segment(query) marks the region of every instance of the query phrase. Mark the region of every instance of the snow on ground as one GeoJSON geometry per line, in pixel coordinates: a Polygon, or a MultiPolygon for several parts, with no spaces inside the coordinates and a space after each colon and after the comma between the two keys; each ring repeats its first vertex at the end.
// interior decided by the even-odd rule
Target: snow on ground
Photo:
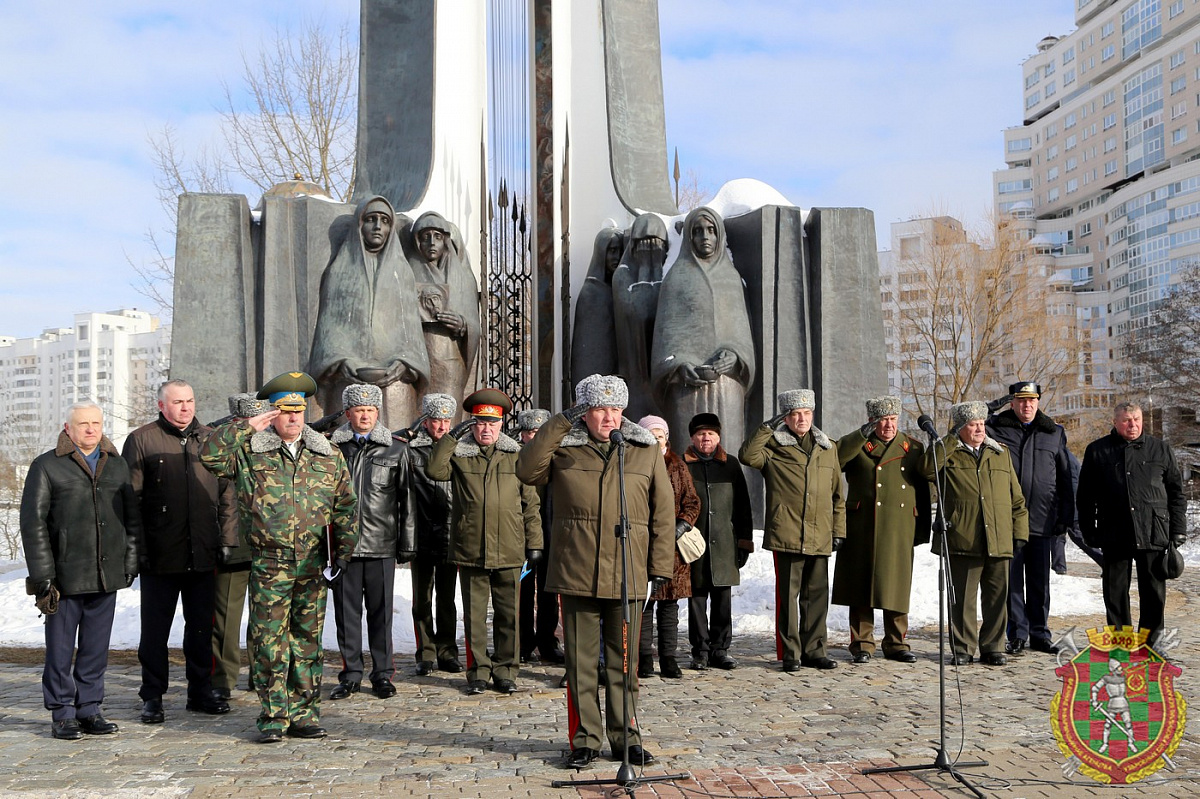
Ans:
{"type": "MultiPolygon", "coordinates": [[[[759,548],[742,571],[742,584],[733,591],[734,629],[736,635],[774,634],[775,581],[771,554],[759,548]]],[[[25,594],[24,580],[28,572],[21,561],[0,561],[0,606],[7,610],[0,618],[0,645],[37,647],[43,645],[42,621],[30,597],[25,594]]],[[[917,548],[909,624],[914,629],[938,624],[938,594],[937,560],[927,545],[917,548]]],[[[1098,581],[1068,574],[1052,574],[1052,612],[1060,616],[1102,614],[1104,609],[1098,581]]],[[[113,649],[136,649],[139,638],[139,584],[136,580],[132,589],[119,591],[112,640],[113,649]]],[[[397,653],[411,653],[416,648],[411,619],[411,582],[405,569],[396,579],[393,636],[397,653]]],[[[841,642],[848,641],[847,607],[834,605],[829,610],[828,624],[831,640],[841,642]]],[[[1200,542],[1190,541],[1183,550],[1189,568],[1200,568],[1200,542]]],[[[324,644],[327,649],[337,648],[331,606],[324,632],[324,644]]],[[[179,611],[169,638],[172,646],[181,646],[183,617],[179,611]]],[[[1087,559],[1074,545],[1068,544],[1068,563],[1077,563],[1087,559]]],[[[681,623],[686,625],[686,604],[680,602],[681,623]]],[[[756,531],[756,546],[761,547],[762,531],[756,531]]],[[[835,554],[830,563],[831,582],[836,559],[835,554]]],[[[882,635],[881,619],[876,620],[882,635]]]]}

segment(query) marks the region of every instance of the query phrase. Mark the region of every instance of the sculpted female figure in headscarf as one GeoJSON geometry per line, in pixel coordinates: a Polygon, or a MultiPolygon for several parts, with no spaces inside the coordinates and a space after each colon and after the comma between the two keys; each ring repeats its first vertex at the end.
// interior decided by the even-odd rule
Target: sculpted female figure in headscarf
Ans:
{"type": "Polygon", "coordinates": [[[662,283],[654,332],[651,366],[653,391],[670,425],[672,439],[687,440],[689,420],[698,412],[716,413],[722,422],[722,443],[730,452],[740,445],[744,436],[744,398],[753,380],[756,361],[743,285],[726,248],[726,234],[721,216],[707,206],[692,210],[685,219],[680,254],[662,283]]]}
{"type": "Polygon", "coordinates": [[[651,388],[650,361],[663,267],[667,254],[667,230],[665,222],[658,215],[646,213],[637,217],[633,224],[624,256],[613,276],[612,282],[618,367],[618,373],[624,377],[629,387],[629,405],[626,412],[630,419],[660,413],[651,388]]]}
{"type": "Polygon", "coordinates": [[[419,398],[427,389],[430,366],[414,301],[417,289],[397,235],[397,217],[389,201],[377,195],[362,201],[355,213],[356,226],[341,243],[322,276],[318,312],[308,370],[318,381],[318,402],[327,413],[339,409],[344,386],[358,382],[374,384],[384,389],[384,405],[381,415],[384,424],[393,427],[406,426],[419,412],[419,398]]]}
{"type": "Polygon", "coordinates": [[[410,266],[417,285],[419,313],[430,364],[429,391],[448,394],[461,402],[467,392],[480,339],[479,296],[474,275],[452,239],[452,227],[439,213],[427,212],[418,217],[411,229],[410,266]]]}
{"type": "Polygon", "coordinates": [[[621,260],[624,248],[624,233],[615,227],[605,227],[597,234],[586,278],[576,300],[572,345],[571,373],[574,381],[595,374],[613,374],[618,372],[615,336],[612,277],[621,260]]]}

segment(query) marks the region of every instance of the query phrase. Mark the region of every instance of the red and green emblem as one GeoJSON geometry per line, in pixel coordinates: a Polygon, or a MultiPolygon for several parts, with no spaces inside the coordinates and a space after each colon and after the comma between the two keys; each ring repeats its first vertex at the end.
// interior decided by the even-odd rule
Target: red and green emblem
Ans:
{"type": "Polygon", "coordinates": [[[1147,645],[1147,632],[1126,627],[1088,630],[1088,645],[1081,650],[1066,642],[1077,653],[1055,671],[1063,680],[1062,690],[1051,701],[1051,722],[1057,743],[1074,768],[1103,784],[1127,784],[1141,780],[1166,765],[1174,767],[1171,758],[1182,740],[1186,718],[1186,701],[1173,688],[1173,680],[1182,674],[1179,667],[1169,662],[1147,645]]]}

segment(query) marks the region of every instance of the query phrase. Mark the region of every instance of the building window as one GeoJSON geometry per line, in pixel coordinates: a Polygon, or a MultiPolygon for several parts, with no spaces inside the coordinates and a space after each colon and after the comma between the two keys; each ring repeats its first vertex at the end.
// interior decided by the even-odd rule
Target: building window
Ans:
{"type": "Polygon", "coordinates": [[[1072,178],[1066,182],[1066,193],[1070,194],[1078,190],[1078,179],[1072,178]]]}
{"type": "Polygon", "coordinates": [[[1045,65],[1043,70],[1045,78],[1055,73],[1055,64],[1052,60],[1045,65]]]}
{"type": "Polygon", "coordinates": [[[1064,149],[1068,151],[1076,147],[1077,141],[1076,135],[1074,134],[1066,138],[1064,145],[1064,149]]]}
{"type": "Polygon", "coordinates": [[[1075,126],[1077,121],[1077,114],[1074,112],[1070,112],[1064,119],[1063,127],[1065,131],[1075,126]]]}
{"type": "Polygon", "coordinates": [[[1039,103],[1041,98],[1039,92],[1034,92],[1034,93],[1026,97],[1025,106],[1027,110],[1031,108],[1039,103]]]}
{"type": "Polygon", "coordinates": [[[1065,165],[1065,171],[1069,172],[1074,170],[1077,166],[1077,160],[1074,156],[1066,160],[1065,165]]]}
{"type": "Polygon", "coordinates": [[[1187,138],[1187,131],[1186,127],[1181,127],[1172,131],[1172,144],[1176,145],[1185,142],[1187,138]]]}
{"type": "Polygon", "coordinates": [[[1171,113],[1171,119],[1174,120],[1186,113],[1186,102],[1180,102],[1172,106],[1171,113]]]}
{"type": "Polygon", "coordinates": [[[1028,89],[1036,85],[1040,80],[1040,72],[1036,70],[1025,77],[1025,88],[1028,89]]]}
{"type": "Polygon", "coordinates": [[[1064,51],[1062,58],[1062,62],[1064,66],[1069,63],[1075,59],[1075,53],[1073,48],[1064,51]]]}
{"type": "Polygon", "coordinates": [[[1091,221],[1086,223],[1082,223],[1079,228],[1079,237],[1081,238],[1090,234],[1092,229],[1091,221]]]}
{"type": "Polygon", "coordinates": [[[1047,99],[1056,94],[1056,86],[1055,81],[1050,81],[1046,86],[1044,91],[1044,95],[1047,99]]]}
{"type": "Polygon", "coordinates": [[[1107,176],[1111,175],[1117,172],[1118,165],[1116,160],[1111,160],[1106,162],[1104,166],[1104,175],[1107,176]]]}
{"type": "Polygon", "coordinates": [[[1184,51],[1181,48],[1180,50],[1172,54],[1169,61],[1169,68],[1174,69],[1180,66],[1184,63],[1185,59],[1184,51]]]}
{"type": "Polygon", "coordinates": [[[1030,138],[1025,138],[1021,139],[1013,139],[1008,142],[1008,152],[1025,152],[1031,150],[1032,143],[1030,138]]]}
{"type": "Polygon", "coordinates": [[[1052,145],[1047,149],[1046,156],[1046,160],[1049,161],[1054,160],[1058,155],[1058,145],[1052,145]]]}
{"type": "Polygon", "coordinates": [[[1111,21],[1106,23],[1102,26],[1101,33],[1101,37],[1102,39],[1106,38],[1114,33],[1114,22],[1111,21]]]}
{"type": "Polygon", "coordinates": [[[1049,168],[1046,173],[1046,182],[1052,181],[1057,179],[1059,175],[1059,170],[1057,166],[1049,168]]]}
{"type": "Polygon", "coordinates": [[[1186,77],[1182,76],[1172,80],[1170,86],[1171,95],[1177,93],[1183,90],[1186,86],[1186,77]]]}
{"type": "Polygon", "coordinates": [[[1184,0],[1176,0],[1170,5],[1169,12],[1169,19],[1173,19],[1184,12],[1184,0]]]}
{"type": "Polygon", "coordinates": [[[1060,194],[1059,189],[1056,187],[1051,189],[1047,193],[1047,202],[1052,203],[1058,201],[1060,194]]]}
{"type": "Polygon", "coordinates": [[[1117,140],[1115,136],[1106,139],[1104,143],[1104,152],[1107,153],[1112,151],[1116,149],[1117,144],[1117,140]]]}
{"type": "Polygon", "coordinates": [[[1076,78],[1076,70],[1072,68],[1065,71],[1063,78],[1063,83],[1064,87],[1068,86],[1074,82],[1076,78]]]}
{"type": "Polygon", "coordinates": [[[1110,44],[1106,46],[1102,49],[1101,57],[1102,63],[1112,58],[1115,54],[1115,45],[1110,44]]]}

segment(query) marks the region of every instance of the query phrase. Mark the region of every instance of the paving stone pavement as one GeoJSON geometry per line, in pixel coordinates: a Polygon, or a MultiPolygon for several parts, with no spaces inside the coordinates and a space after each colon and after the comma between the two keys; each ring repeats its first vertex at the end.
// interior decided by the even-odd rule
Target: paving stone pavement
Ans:
{"type": "MultiPolygon", "coordinates": [[[[254,743],[257,702],[251,694],[238,691],[228,716],[210,717],[184,711],[182,661],[175,655],[165,725],[140,725],[136,659],[123,652],[109,668],[105,714],[122,725],[119,735],[68,742],[52,740],[40,693],[40,664],[0,663],[0,792],[6,795],[151,797],[372,796],[603,797],[611,788],[551,787],[551,781],[615,777],[617,764],[604,758],[580,774],[558,768],[567,746],[565,692],[558,687],[561,667],[524,666],[517,695],[465,696],[461,675],[413,676],[411,655],[397,655],[397,696],[382,701],[365,692],[339,702],[322,701],[322,720],[331,737],[264,746],[254,743]]],[[[869,766],[932,764],[938,739],[937,630],[918,630],[910,636],[919,661],[912,666],[879,659],[864,665],[850,665],[844,641],[832,641],[837,670],[782,674],[774,662],[774,640],[761,636],[738,639],[734,651],[742,666],[733,672],[686,670],[683,680],[644,679],[638,713],[648,748],[660,757],[645,773],[687,772],[691,779],[637,787],[634,795],[669,797],[883,796],[969,797],[950,775],[931,770],[891,775],[860,775],[869,766]]],[[[965,771],[985,795],[1001,797],[1192,797],[1200,795],[1200,739],[1192,727],[1174,757],[1175,767],[1131,786],[1104,787],[1081,775],[1068,778],[1051,731],[1048,706],[1060,683],[1050,655],[1029,653],[1002,669],[973,665],[947,670],[947,749],[951,759],[986,760],[989,765],[965,771]]],[[[1185,698],[1200,696],[1196,642],[1200,640],[1200,575],[1192,568],[1168,590],[1168,621],[1179,624],[1181,645],[1171,654],[1184,673],[1175,685],[1185,698]]],[[[1055,619],[1054,629],[1099,627],[1102,617],[1055,619]]],[[[336,664],[325,669],[325,695],[336,680],[336,664]]],[[[1088,573],[1088,567],[1072,563],[1073,572],[1088,573]]]]}

